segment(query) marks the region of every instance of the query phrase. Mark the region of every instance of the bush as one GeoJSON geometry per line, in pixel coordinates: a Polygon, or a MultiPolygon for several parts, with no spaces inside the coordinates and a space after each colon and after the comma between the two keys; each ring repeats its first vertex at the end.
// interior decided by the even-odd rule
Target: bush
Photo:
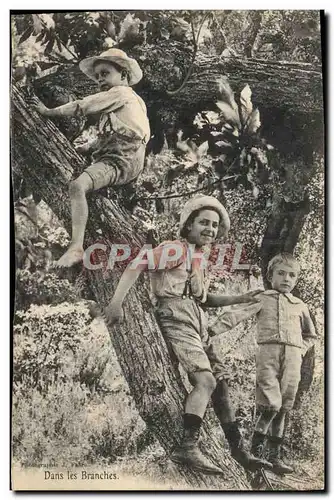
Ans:
{"type": "Polygon", "coordinates": [[[61,368],[72,362],[83,335],[88,334],[87,326],[90,319],[88,310],[82,303],[70,304],[65,302],[60,306],[52,306],[48,305],[38,306],[32,305],[27,312],[18,311],[16,315],[17,323],[14,327],[13,350],[13,368],[14,382],[21,382],[26,381],[27,385],[36,384],[41,391],[45,391],[50,384],[57,379],[61,368]]]}
{"type": "Polygon", "coordinates": [[[286,431],[285,441],[289,443],[289,449],[294,459],[312,459],[319,460],[324,451],[323,433],[324,425],[324,394],[323,375],[314,381],[309,391],[303,394],[297,409],[292,410],[290,416],[286,431]]]}
{"type": "Polygon", "coordinates": [[[36,305],[47,304],[59,304],[63,302],[74,302],[78,300],[78,292],[74,286],[66,279],[60,279],[56,273],[41,271],[37,271],[33,273],[25,269],[16,271],[16,281],[15,304],[17,310],[30,308],[29,307],[32,303],[36,305]]]}

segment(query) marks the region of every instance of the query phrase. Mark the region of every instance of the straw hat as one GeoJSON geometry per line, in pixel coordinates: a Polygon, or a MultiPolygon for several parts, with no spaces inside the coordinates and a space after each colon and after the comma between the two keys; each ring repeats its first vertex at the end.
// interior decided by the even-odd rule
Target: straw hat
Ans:
{"type": "Polygon", "coordinates": [[[185,226],[191,214],[195,211],[199,210],[203,208],[211,208],[219,213],[220,217],[220,228],[224,227],[224,232],[225,234],[229,231],[230,227],[230,220],[227,212],[225,208],[216,198],[212,196],[202,195],[198,195],[189,200],[184,206],[180,216],[179,229],[180,234],[185,226]]]}
{"type": "Polygon", "coordinates": [[[92,80],[96,81],[94,69],[94,65],[99,61],[100,62],[108,61],[106,62],[113,62],[117,64],[128,71],[129,75],[129,84],[130,86],[134,85],[139,82],[142,78],[142,71],[139,65],[135,59],[128,57],[124,51],[115,48],[111,48],[97,56],[90,57],[83,60],[79,63],[79,67],[82,72],[88,76],[92,80]]]}

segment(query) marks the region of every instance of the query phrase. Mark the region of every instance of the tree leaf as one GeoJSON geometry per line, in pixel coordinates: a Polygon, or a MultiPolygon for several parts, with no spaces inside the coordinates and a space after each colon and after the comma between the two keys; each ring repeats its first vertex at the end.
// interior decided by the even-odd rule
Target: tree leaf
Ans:
{"type": "Polygon", "coordinates": [[[217,106],[220,110],[225,120],[236,125],[238,126],[236,127],[241,127],[239,116],[238,109],[232,108],[230,104],[222,101],[217,101],[216,104],[217,106]]]}
{"type": "Polygon", "coordinates": [[[54,45],[54,41],[55,41],[53,37],[48,43],[46,46],[44,53],[47,54],[51,53],[52,50],[54,45]]]}
{"type": "Polygon", "coordinates": [[[259,195],[259,189],[258,187],[254,185],[253,188],[252,193],[254,198],[257,199],[259,195]]]}
{"type": "Polygon", "coordinates": [[[45,33],[43,30],[36,38],[36,43],[41,41],[44,37],[45,33]]]}
{"type": "Polygon", "coordinates": [[[208,150],[209,144],[208,146],[208,141],[203,142],[198,148],[197,153],[199,158],[200,158],[206,155],[208,150]]]}
{"type": "Polygon", "coordinates": [[[20,44],[27,40],[32,34],[34,30],[34,28],[30,26],[24,31],[24,32],[20,38],[19,40],[19,44],[20,44]]]}
{"type": "Polygon", "coordinates": [[[237,105],[234,98],[234,94],[230,86],[226,77],[222,76],[219,81],[219,90],[221,97],[221,99],[229,104],[232,109],[237,109],[237,105]]]}
{"type": "Polygon", "coordinates": [[[233,145],[230,143],[223,141],[218,141],[214,144],[218,147],[231,148],[233,148],[233,145]]]}
{"type": "Polygon", "coordinates": [[[253,106],[251,101],[251,97],[252,93],[250,88],[248,84],[247,84],[241,92],[240,95],[240,115],[242,123],[244,127],[247,123],[251,115],[253,110],[253,106]]]}
{"type": "Polygon", "coordinates": [[[256,108],[252,113],[247,124],[246,129],[249,134],[254,134],[258,129],[261,125],[260,116],[259,110],[256,108]]]}
{"type": "Polygon", "coordinates": [[[56,41],[58,49],[61,53],[62,50],[62,44],[60,40],[61,39],[56,38],[56,41]]]}
{"type": "Polygon", "coordinates": [[[120,30],[118,37],[118,41],[119,41],[131,38],[138,35],[139,33],[140,20],[138,18],[134,18],[129,12],[125,18],[123,22],[121,23],[120,30]]]}

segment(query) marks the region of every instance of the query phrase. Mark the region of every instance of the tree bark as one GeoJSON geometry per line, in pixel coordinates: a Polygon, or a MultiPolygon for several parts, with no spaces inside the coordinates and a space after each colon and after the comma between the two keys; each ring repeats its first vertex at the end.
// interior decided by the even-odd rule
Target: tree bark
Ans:
{"type": "MultiPolygon", "coordinates": [[[[253,91],[253,102],[261,109],[277,108],[286,111],[292,110],[294,114],[302,113],[311,114],[322,112],[323,107],[322,96],[322,79],[321,66],[304,63],[258,59],[252,58],[246,59],[234,57],[225,58],[198,53],[194,63],[192,75],[184,89],[175,95],[169,96],[166,90],[174,90],[179,87],[191,63],[192,49],[184,47],[183,43],[169,42],[161,45],[135,47],[131,52],[131,56],[138,58],[144,74],[143,80],[135,87],[150,108],[164,109],[166,114],[177,112],[182,115],[212,107],[218,96],[218,80],[223,75],[227,76],[234,91],[239,91],[248,83],[253,91]]],[[[64,68],[54,74],[36,81],[37,87],[42,87],[48,81],[66,88],[73,92],[80,98],[96,91],[96,85],[81,73],[77,66],[64,68]]]]}
{"type": "MultiPolygon", "coordinates": [[[[139,412],[141,416],[168,454],[180,440],[182,429],[182,409],[186,391],[178,373],[171,365],[166,346],[153,314],[147,286],[141,282],[130,291],[124,307],[125,321],[119,326],[109,329],[110,336],[124,374],[139,412]]],[[[83,168],[83,160],[75,151],[67,140],[52,123],[28,109],[19,91],[14,87],[12,91],[12,169],[29,183],[33,191],[37,191],[46,202],[63,222],[66,228],[70,228],[70,214],[67,187],[74,170],[79,171],[83,168]]],[[[224,449],[223,444],[216,436],[220,431],[206,421],[203,427],[202,450],[213,462],[221,467],[223,472],[222,476],[211,476],[198,473],[171,464],[168,470],[169,477],[176,481],[185,481],[191,488],[212,489],[234,489],[239,490],[250,489],[245,473],[224,449]]],[[[86,247],[102,237],[95,231],[101,228],[104,240],[128,243],[132,248],[136,246],[141,247],[145,240],[145,233],[139,221],[134,220],[126,210],[113,201],[94,192],[89,201],[90,211],[86,242],[86,247]]],[[[107,274],[101,270],[97,271],[89,271],[85,269],[90,288],[102,308],[109,300],[120,277],[120,269],[107,274]]]]}

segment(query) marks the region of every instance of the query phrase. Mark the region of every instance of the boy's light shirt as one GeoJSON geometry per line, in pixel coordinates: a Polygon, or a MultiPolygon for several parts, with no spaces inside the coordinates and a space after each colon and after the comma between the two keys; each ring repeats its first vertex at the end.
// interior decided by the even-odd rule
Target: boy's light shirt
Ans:
{"type": "Polygon", "coordinates": [[[106,91],[100,92],[66,104],[62,108],[72,108],[74,113],[86,115],[101,114],[99,125],[100,133],[104,130],[111,116],[111,129],[123,135],[126,129],[132,130],[140,139],[144,139],[146,143],[150,136],[150,130],[146,106],[144,102],[134,91],[131,87],[125,86],[117,86],[106,91]],[[114,114],[116,119],[112,119],[114,114]]]}
{"type": "Polygon", "coordinates": [[[182,297],[186,281],[190,275],[192,294],[203,303],[206,301],[210,280],[205,268],[206,266],[202,258],[206,259],[206,249],[195,249],[185,240],[177,240],[173,241],[166,241],[162,243],[157,247],[153,249],[153,255],[155,267],[150,274],[151,285],[152,291],[157,298],[170,297],[182,297]],[[174,251],[175,259],[171,251],[171,256],[169,260],[164,259],[164,253],[167,248],[174,251]],[[176,250],[181,248],[181,252],[176,250]],[[163,266],[160,264],[163,260],[163,266]]]}
{"type": "Polygon", "coordinates": [[[215,335],[234,328],[240,322],[257,314],[257,343],[280,343],[295,346],[304,349],[308,343],[306,339],[316,338],[316,334],[314,325],[310,317],[308,309],[304,302],[290,293],[282,293],[276,290],[267,290],[255,297],[260,301],[254,304],[232,306],[230,310],[222,314],[211,328],[211,335],[215,335]]]}

